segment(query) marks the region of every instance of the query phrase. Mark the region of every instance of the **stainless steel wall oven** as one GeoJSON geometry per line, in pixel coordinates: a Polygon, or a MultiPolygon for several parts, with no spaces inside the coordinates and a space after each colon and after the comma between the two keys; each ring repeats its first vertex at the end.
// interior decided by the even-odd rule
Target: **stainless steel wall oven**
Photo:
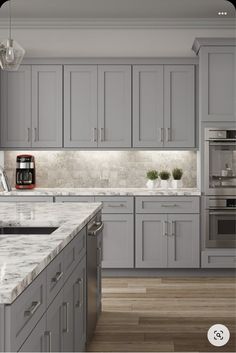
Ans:
{"type": "Polygon", "coordinates": [[[208,248],[236,248],[236,197],[232,196],[224,196],[220,197],[205,197],[204,216],[203,214],[204,221],[206,240],[205,246],[208,248]]]}
{"type": "Polygon", "coordinates": [[[205,195],[236,195],[236,129],[218,128],[205,128],[205,148],[204,152],[205,156],[204,175],[204,187],[205,195]]]}

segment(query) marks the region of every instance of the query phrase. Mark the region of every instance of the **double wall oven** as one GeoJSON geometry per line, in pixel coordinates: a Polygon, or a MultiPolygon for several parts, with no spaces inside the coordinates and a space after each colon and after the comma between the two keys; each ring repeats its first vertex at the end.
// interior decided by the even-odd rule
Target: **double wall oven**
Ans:
{"type": "Polygon", "coordinates": [[[205,191],[204,204],[204,212],[203,216],[205,229],[205,244],[206,248],[232,248],[236,247],[236,129],[210,128],[205,128],[205,145],[204,186],[205,191]]]}

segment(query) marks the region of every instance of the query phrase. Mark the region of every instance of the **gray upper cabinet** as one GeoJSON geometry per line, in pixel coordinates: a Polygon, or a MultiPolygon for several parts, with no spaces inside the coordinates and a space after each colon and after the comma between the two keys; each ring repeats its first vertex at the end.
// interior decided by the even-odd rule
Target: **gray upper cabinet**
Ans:
{"type": "Polygon", "coordinates": [[[193,148],[195,145],[195,88],[194,65],[144,65],[142,66],[133,66],[133,147],[158,148],[193,148]]]}
{"type": "Polygon", "coordinates": [[[164,68],[164,125],[165,137],[164,146],[172,148],[178,147],[179,148],[195,147],[195,90],[194,67],[193,65],[166,65],[164,68]]]}
{"type": "Polygon", "coordinates": [[[32,139],[32,147],[62,147],[62,65],[34,65],[32,68],[32,130],[33,134],[32,139]]]}
{"type": "Polygon", "coordinates": [[[199,74],[200,109],[200,120],[204,122],[236,122],[236,43],[236,39],[232,37],[229,38],[196,38],[191,49],[200,57],[199,66],[199,74]]]}
{"type": "Polygon", "coordinates": [[[42,148],[55,147],[62,147],[62,65],[22,65],[18,72],[1,72],[1,147],[19,148],[44,147],[42,148]]]}
{"type": "Polygon", "coordinates": [[[22,65],[18,71],[14,72],[1,72],[1,143],[1,147],[31,147],[31,65],[22,65]]]}
{"type": "Polygon", "coordinates": [[[163,65],[139,65],[133,67],[133,147],[162,147],[163,145],[164,132],[163,127],[164,122],[163,119],[164,114],[163,105],[163,65]]]}
{"type": "Polygon", "coordinates": [[[64,147],[97,147],[97,66],[95,65],[86,66],[82,65],[66,65],[64,68],[64,147]]]}
{"type": "Polygon", "coordinates": [[[236,95],[235,86],[236,82],[235,73],[235,47],[203,47],[200,51],[200,104],[201,120],[211,122],[217,121],[224,122],[231,121],[235,122],[236,117],[235,108],[236,100],[235,93],[236,95]]]}
{"type": "Polygon", "coordinates": [[[99,132],[98,147],[109,148],[123,148],[131,147],[131,66],[127,65],[102,65],[98,67],[98,126],[99,132]]]}

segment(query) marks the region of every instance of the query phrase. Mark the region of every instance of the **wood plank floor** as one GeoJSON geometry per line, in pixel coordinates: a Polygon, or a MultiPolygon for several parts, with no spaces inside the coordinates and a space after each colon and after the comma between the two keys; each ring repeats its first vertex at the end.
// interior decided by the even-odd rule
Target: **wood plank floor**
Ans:
{"type": "Polygon", "coordinates": [[[103,295],[102,304],[103,308],[93,340],[88,348],[88,351],[107,352],[214,352],[236,352],[236,282],[234,278],[211,278],[103,278],[103,295]],[[217,348],[212,346],[208,341],[206,335],[210,326],[217,323],[225,324],[229,329],[231,334],[230,341],[223,347],[217,348]]]}

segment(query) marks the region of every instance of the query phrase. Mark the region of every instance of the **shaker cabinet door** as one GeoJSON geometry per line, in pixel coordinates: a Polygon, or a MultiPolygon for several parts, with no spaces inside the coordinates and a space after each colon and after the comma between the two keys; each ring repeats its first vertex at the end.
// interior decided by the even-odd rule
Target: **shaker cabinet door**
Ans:
{"type": "Polygon", "coordinates": [[[62,147],[62,80],[62,65],[33,65],[32,68],[32,147],[62,147]]]}
{"type": "Polygon", "coordinates": [[[167,267],[167,248],[168,230],[167,215],[163,214],[136,214],[136,239],[135,243],[136,251],[136,268],[163,268],[167,267]]]}
{"type": "Polygon", "coordinates": [[[199,268],[200,264],[200,254],[199,219],[199,214],[188,214],[190,215],[182,214],[173,214],[168,216],[168,221],[170,228],[168,239],[168,268],[199,268]]]}
{"type": "Polygon", "coordinates": [[[164,65],[164,123],[165,137],[164,146],[169,148],[190,148],[195,146],[195,90],[194,69],[194,65],[164,65]]]}
{"type": "Polygon", "coordinates": [[[65,65],[64,68],[64,147],[97,147],[97,133],[98,135],[97,126],[97,65],[65,65]]]}
{"type": "Polygon", "coordinates": [[[31,65],[21,65],[18,71],[7,72],[1,71],[1,146],[14,148],[23,147],[31,147],[31,65]]]}
{"type": "Polygon", "coordinates": [[[164,139],[163,120],[163,65],[139,65],[133,67],[133,147],[162,147],[164,139]]]}
{"type": "Polygon", "coordinates": [[[219,121],[220,122],[235,122],[236,118],[236,76],[235,72],[236,68],[235,64],[236,56],[236,47],[203,47],[200,51],[200,85],[201,103],[200,107],[201,111],[201,120],[211,122],[219,121]]]}
{"type": "Polygon", "coordinates": [[[63,342],[63,352],[75,352],[84,351],[86,338],[86,295],[86,256],[84,258],[77,266],[74,270],[71,275],[68,279],[63,289],[63,304],[62,308],[63,312],[63,324],[62,328],[63,342]]]}
{"type": "Polygon", "coordinates": [[[46,351],[53,352],[61,352],[63,347],[62,328],[63,321],[62,318],[62,313],[63,295],[63,291],[60,291],[51,304],[47,310],[47,329],[45,333],[47,344],[48,350],[46,351]]]}
{"type": "Polygon", "coordinates": [[[19,352],[45,352],[48,348],[49,350],[49,342],[46,342],[46,338],[45,334],[46,328],[46,315],[44,315],[37,324],[20,349],[19,352]]]}
{"type": "Polygon", "coordinates": [[[98,127],[99,131],[98,147],[109,148],[123,147],[126,148],[131,147],[131,66],[125,65],[117,66],[119,65],[103,65],[98,67],[98,127]]]}
{"type": "Polygon", "coordinates": [[[133,214],[103,214],[102,219],[104,224],[103,235],[103,255],[102,268],[134,268],[134,233],[133,214]]]}

